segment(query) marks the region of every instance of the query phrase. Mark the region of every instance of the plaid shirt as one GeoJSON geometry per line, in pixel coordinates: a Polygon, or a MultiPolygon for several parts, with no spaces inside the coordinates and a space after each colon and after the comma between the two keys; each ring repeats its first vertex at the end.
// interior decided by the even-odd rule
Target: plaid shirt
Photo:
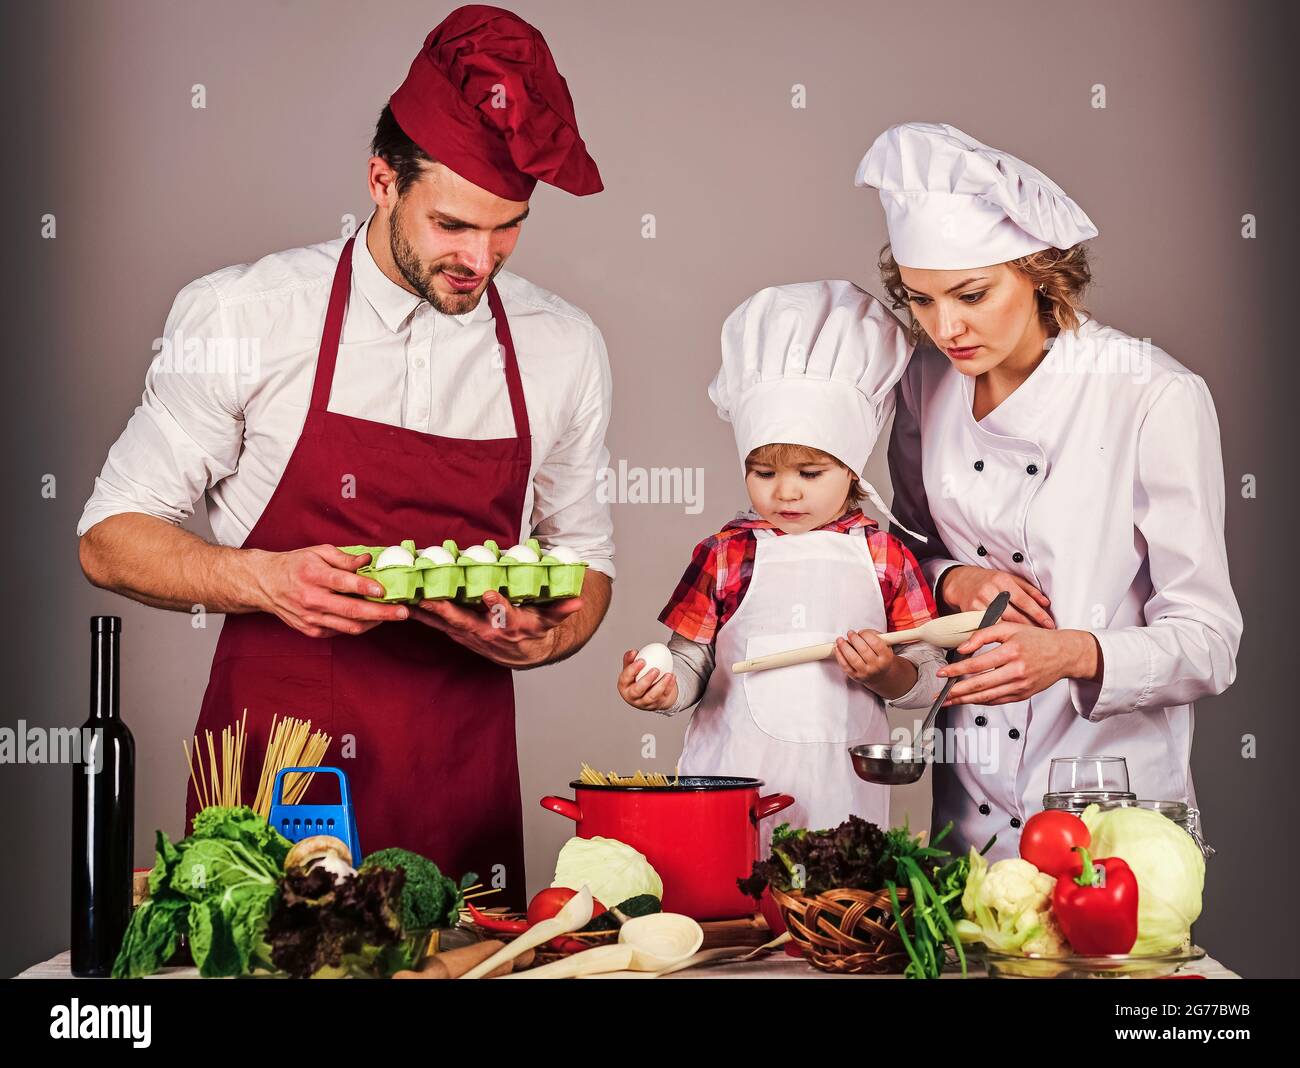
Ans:
{"type": "MultiPolygon", "coordinates": [[[[754,530],[769,529],[784,533],[750,511],[739,515],[719,532],[695,546],[692,559],[667,606],[657,618],[681,636],[703,644],[712,643],[718,631],[738,609],[751,578],[758,539],[754,530]]],[[[888,626],[891,631],[916,627],[938,615],[932,594],[913,555],[896,537],[881,529],[858,508],[817,529],[846,533],[859,526],[868,528],[864,533],[880,584],[888,626]]]]}

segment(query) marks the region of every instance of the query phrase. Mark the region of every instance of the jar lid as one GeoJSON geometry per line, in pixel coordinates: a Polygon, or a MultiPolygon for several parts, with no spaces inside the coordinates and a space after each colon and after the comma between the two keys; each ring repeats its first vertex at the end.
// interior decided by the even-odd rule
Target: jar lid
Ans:
{"type": "Polygon", "coordinates": [[[1135,793],[1123,791],[1070,791],[1045,794],[1043,800],[1044,809],[1051,809],[1073,811],[1081,811],[1091,804],[1105,805],[1123,802],[1137,801],[1135,793]]]}

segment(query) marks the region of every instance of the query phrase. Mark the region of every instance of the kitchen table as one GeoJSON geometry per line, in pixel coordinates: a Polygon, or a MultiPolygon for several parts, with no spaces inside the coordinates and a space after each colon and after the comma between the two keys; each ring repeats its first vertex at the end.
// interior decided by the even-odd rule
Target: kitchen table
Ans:
{"type": "MultiPolygon", "coordinates": [[[[874,976],[836,976],[807,965],[804,961],[776,952],[764,958],[730,964],[712,964],[690,969],[664,977],[672,979],[824,979],[841,978],[864,979],[902,979],[901,974],[874,976]]],[[[64,951],[48,961],[34,965],[21,973],[17,978],[42,979],[71,979],[70,952],[64,951]]],[[[1237,979],[1241,977],[1208,956],[1185,967],[1183,972],[1213,979],[1237,979]]],[[[199,978],[194,967],[164,969],[156,978],[199,978]]],[[[946,973],[943,978],[960,979],[959,973],[946,973]]],[[[983,977],[983,970],[975,969],[970,974],[975,977],[983,977]]]]}

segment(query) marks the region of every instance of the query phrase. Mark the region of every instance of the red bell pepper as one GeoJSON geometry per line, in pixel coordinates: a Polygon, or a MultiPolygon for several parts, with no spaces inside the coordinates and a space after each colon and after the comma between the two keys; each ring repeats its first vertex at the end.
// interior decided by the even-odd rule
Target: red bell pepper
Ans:
{"type": "Polygon", "coordinates": [[[1120,858],[1092,859],[1086,847],[1078,846],[1074,850],[1080,855],[1081,872],[1059,875],[1054,891],[1052,908],[1064,934],[1076,953],[1086,955],[1126,954],[1132,949],[1138,933],[1138,883],[1127,863],[1120,858]]]}

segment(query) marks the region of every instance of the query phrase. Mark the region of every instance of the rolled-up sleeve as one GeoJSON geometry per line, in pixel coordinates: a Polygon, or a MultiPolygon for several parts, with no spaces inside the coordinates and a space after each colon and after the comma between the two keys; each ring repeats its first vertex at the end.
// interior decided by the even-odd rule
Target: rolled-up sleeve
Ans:
{"type": "Polygon", "coordinates": [[[581,369],[576,403],[569,424],[538,468],[533,479],[534,498],[530,521],[534,535],[546,544],[566,546],[580,555],[593,569],[615,578],[613,526],[609,502],[601,495],[602,474],[610,465],[605,442],[612,400],[612,382],[605,342],[594,324],[589,327],[588,350],[581,369]]]}
{"type": "Polygon", "coordinates": [[[148,370],[142,400],[112,447],[77,526],[79,536],[106,518],[121,513],[144,513],[177,524],[192,516],[195,504],[210,486],[235,470],[242,442],[242,421],[237,362],[222,357],[237,340],[229,333],[218,294],[208,279],[198,279],[179,292],[168,315],[160,347],[148,370]]]}
{"type": "Polygon", "coordinates": [[[924,361],[919,349],[913,356],[903,377],[895,388],[895,415],[888,448],[888,462],[893,495],[891,508],[898,521],[890,525],[890,533],[899,538],[914,555],[931,590],[937,592],[942,573],[961,562],[951,558],[938,533],[931,515],[923,479],[920,421],[920,379],[924,361]],[[925,536],[925,543],[913,538],[900,524],[925,536]]]}
{"type": "Polygon", "coordinates": [[[1102,683],[1071,680],[1071,697],[1083,717],[1095,721],[1114,715],[1181,705],[1224,691],[1234,680],[1243,620],[1230,583],[1224,532],[1225,496],[1219,428],[1211,394],[1200,376],[1179,373],[1166,384],[1144,418],[1139,434],[1134,506],[1136,526],[1144,540],[1152,592],[1144,607],[1145,625],[1093,630],[1104,658],[1102,683]]]}

